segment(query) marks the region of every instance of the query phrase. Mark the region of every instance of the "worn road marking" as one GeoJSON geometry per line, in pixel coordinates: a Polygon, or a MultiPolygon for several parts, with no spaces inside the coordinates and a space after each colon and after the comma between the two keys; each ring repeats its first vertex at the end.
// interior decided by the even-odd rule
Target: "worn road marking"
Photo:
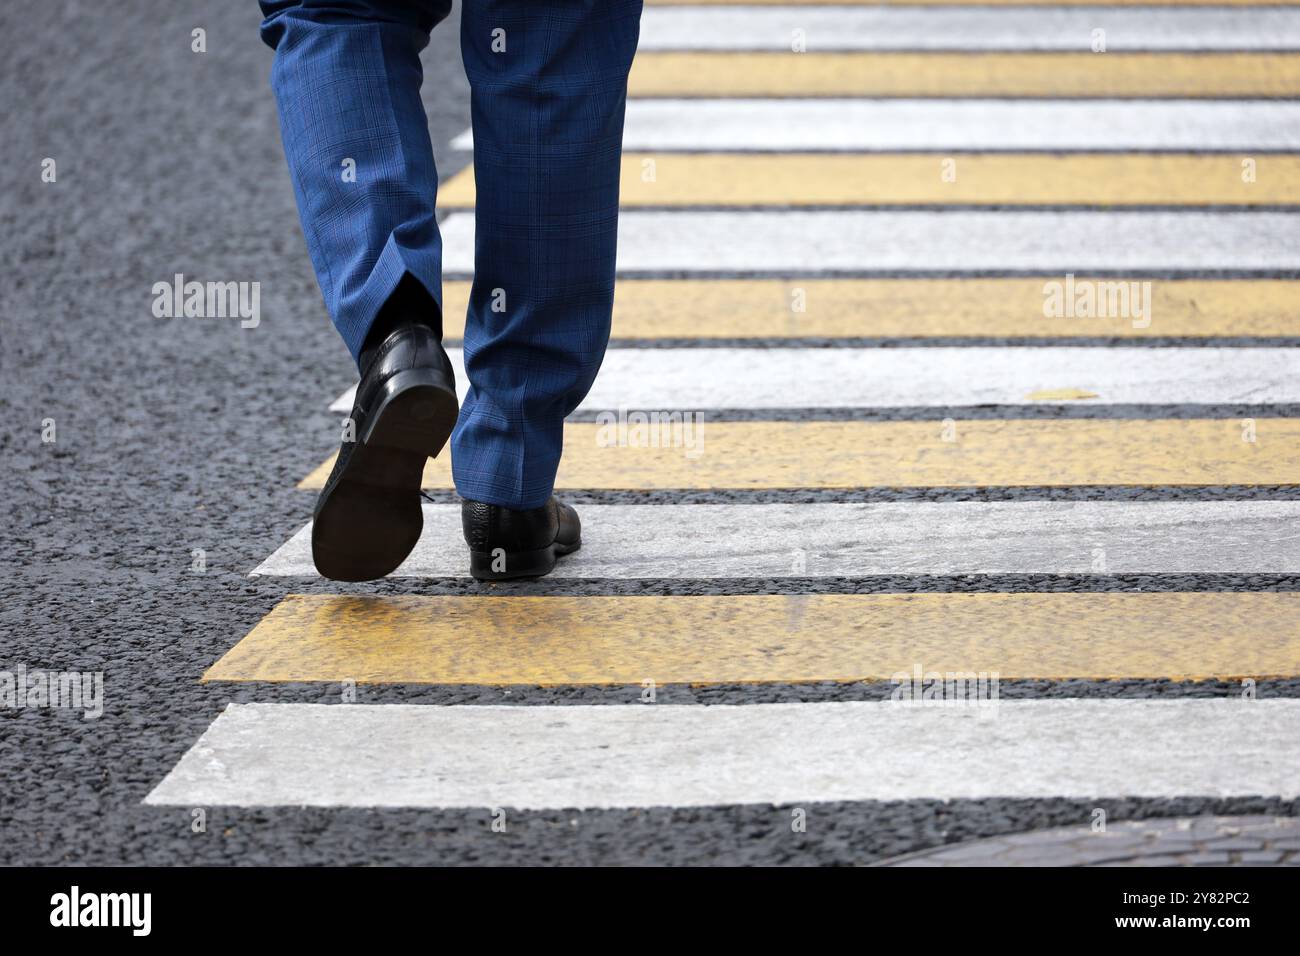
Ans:
{"type": "Polygon", "coordinates": [[[786,6],[743,10],[708,5],[673,9],[649,8],[642,15],[638,50],[790,50],[799,38],[810,53],[846,50],[1064,50],[1092,52],[1095,30],[1104,29],[1106,51],[1141,50],[1289,50],[1300,46],[1300,11],[1288,8],[1238,9],[1126,9],[1122,7],[1043,7],[1024,9],[948,9],[905,7],[786,6]]]}
{"type": "MultiPolygon", "coordinates": [[[[620,215],[617,266],[620,272],[789,274],[793,271],[917,272],[1038,271],[1081,273],[1090,270],[1300,270],[1300,217],[1283,212],[1153,211],[975,211],[953,210],[899,211],[646,211],[633,209],[620,215]]],[[[445,271],[469,277],[474,267],[474,213],[456,211],[442,222],[445,271]]]]}
{"type": "MultiPolygon", "coordinates": [[[[655,429],[571,422],[565,426],[565,452],[556,481],[559,489],[707,489],[933,487],[1144,486],[1300,485],[1300,419],[1262,418],[1245,422],[1234,419],[1160,420],[1116,419],[911,421],[706,422],[700,453],[692,457],[683,431],[663,422],[655,429]]],[[[426,465],[424,488],[452,488],[447,454],[426,465]]],[[[333,455],[301,481],[299,488],[320,489],[332,468],[333,455]]]]}
{"type": "MultiPolygon", "coordinates": [[[[1300,336],[1300,280],[1151,280],[1152,323],[1135,325],[1130,316],[1085,314],[1046,319],[1042,313],[1047,294],[1062,277],[932,279],[623,279],[616,286],[612,334],[615,339],[748,339],[876,337],[1029,337],[1095,336],[1132,338],[1300,336]]],[[[443,290],[444,329],[449,339],[462,339],[471,283],[464,280],[447,280],[443,290]]],[[[1146,281],[1141,279],[1099,279],[1075,275],[1070,288],[1075,302],[1085,286],[1109,290],[1112,282],[1146,281]]]]}
{"type": "MultiPolygon", "coordinates": [[[[1019,7],[1042,7],[1045,0],[836,0],[833,4],[826,0],[708,0],[707,5],[698,0],[646,0],[646,6],[766,6],[773,5],[799,8],[833,6],[936,6],[960,8],[964,6],[1019,7]]],[[[1263,8],[1295,6],[1294,2],[1274,0],[1070,0],[1070,6],[1098,7],[1153,6],[1194,6],[1263,8]]]]}
{"type": "MultiPolygon", "coordinates": [[[[157,805],[473,807],[490,821],[495,808],[542,809],[809,803],[849,800],[1273,796],[1288,800],[1300,793],[1300,700],[1235,701],[1185,699],[1011,701],[982,706],[906,705],[887,701],[739,705],[483,706],[231,704],[144,802],[157,805]]],[[[774,826],[790,824],[790,810],[774,811],[774,826]]]]}
{"type": "Polygon", "coordinates": [[[1004,679],[1221,679],[1300,675],[1300,643],[1294,639],[1300,594],[1287,592],[1152,592],[946,593],[817,594],[813,595],[530,596],[526,597],[289,595],[203,676],[205,681],[332,682],[515,685],[791,682],[885,680],[921,661],[926,669],[998,672],[1004,679]]]}
{"type": "MultiPolygon", "coordinates": [[[[773,151],[1039,150],[1056,152],[1070,150],[1300,150],[1300,103],[1263,100],[1214,101],[1202,100],[1017,100],[849,99],[664,99],[628,101],[623,143],[625,150],[686,151],[760,150],[773,151]]],[[[472,134],[468,129],[452,141],[453,149],[472,149],[472,134]]]]}
{"type": "MultiPolygon", "coordinates": [[[[907,348],[704,348],[618,349],[607,352],[599,377],[576,411],[614,414],[621,408],[686,413],[711,409],[961,407],[983,405],[1022,405],[1084,401],[1093,405],[1128,404],[1247,404],[1300,403],[1300,355],[1295,348],[1115,347],[945,346],[907,348]]],[[[449,349],[462,399],[468,386],[460,349],[449,349]]],[[[1149,305],[1136,289],[1130,304],[1134,322],[1145,322],[1149,305]]],[[[330,405],[332,411],[348,413],[355,385],[330,405]]]]}
{"type": "MultiPolygon", "coordinates": [[[[822,504],[583,505],[583,549],[561,561],[549,577],[601,579],[669,578],[674,579],[851,577],[874,575],[1300,573],[1300,501],[1169,502],[1165,501],[1009,502],[933,502],[822,504]]],[[[400,577],[468,577],[458,505],[424,504],[424,532],[417,547],[394,575],[400,577]]],[[[315,577],[308,524],[251,573],[255,575],[315,577]]]]}
{"type": "Polygon", "coordinates": [[[1218,98],[1293,97],[1300,93],[1300,55],[1285,53],[1136,53],[1114,52],[930,53],[896,52],[792,53],[788,50],[777,52],[641,52],[635,58],[627,84],[630,97],[991,97],[1214,97],[1218,98]]]}
{"type": "MultiPolygon", "coordinates": [[[[688,206],[946,205],[1293,205],[1300,201],[1300,155],[1270,155],[1256,158],[1254,179],[1244,181],[1241,155],[1150,154],[1142,155],[1090,154],[1074,155],[1000,154],[942,157],[931,154],[674,154],[630,153],[623,156],[620,202],[623,207],[688,206]]],[[[440,188],[439,204],[446,208],[473,208],[475,191],[472,167],[467,167],[440,188]]]]}

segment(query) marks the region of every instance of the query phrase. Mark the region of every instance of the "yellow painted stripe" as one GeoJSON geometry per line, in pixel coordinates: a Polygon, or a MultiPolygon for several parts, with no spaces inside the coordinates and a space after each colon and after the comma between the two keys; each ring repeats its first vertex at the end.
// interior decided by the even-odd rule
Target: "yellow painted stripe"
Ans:
{"type": "MultiPolygon", "coordinates": [[[[1198,204],[1293,205],[1300,201],[1300,155],[1271,155],[1252,158],[1253,181],[1244,181],[1242,155],[991,154],[947,157],[931,154],[666,154],[632,153],[622,157],[621,206],[804,206],[850,204],[983,204],[1194,205],[1198,204]]],[[[446,208],[473,208],[475,192],[472,168],[465,168],[443,187],[439,202],[446,208]]]]}
{"type": "MultiPolygon", "coordinates": [[[[1015,337],[1111,336],[1139,339],[1154,336],[1300,336],[1300,280],[1152,280],[1152,323],[1137,329],[1130,318],[1044,317],[1045,283],[1064,281],[1064,277],[978,279],[765,279],[679,280],[621,279],[616,286],[612,336],[630,339],[679,338],[684,339],[1002,336],[1015,337]]],[[[470,288],[469,281],[444,282],[445,333],[450,338],[462,338],[470,288]]],[[[1090,280],[1080,275],[1075,285],[1090,280]]]]}
{"type": "MultiPolygon", "coordinates": [[[[953,441],[945,440],[945,424],[935,421],[703,422],[690,458],[664,436],[656,448],[634,433],[595,423],[568,423],[565,429],[565,448],[556,486],[562,489],[858,488],[891,487],[1115,486],[1255,484],[1300,485],[1300,419],[1261,418],[1253,422],[1255,441],[1246,441],[1251,431],[1236,419],[1194,420],[963,420],[951,425],[953,441]]],[[[451,488],[448,455],[429,462],[424,475],[425,488],[451,488]]],[[[333,464],[333,455],[299,483],[303,489],[321,488],[333,464]]]]}
{"type": "Polygon", "coordinates": [[[1188,593],[1040,593],[542,597],[289,595],[203,676],[205,681],[412,683],[506,685],[732,683],[885,680],[914,672],[995,672],[1000,679],[1149,678],[1192,679],[1300,675],[1300,643],[1292,637],[1300,611],[1300,593],[1188,593]]]}
{"type": "Polygon", "coordinates": [[[769,96],[1011,96],[1044,97],[1071,96],[1106,97],[1148,96],[1197,97],[1296,96],[1300,91],[1300,55],[1289,53],[961,53],[917,53],[863,52],[828,54],[709,52],[643,52],[636,57],[629,80],[630,96],[754,97],[769,96]]]}

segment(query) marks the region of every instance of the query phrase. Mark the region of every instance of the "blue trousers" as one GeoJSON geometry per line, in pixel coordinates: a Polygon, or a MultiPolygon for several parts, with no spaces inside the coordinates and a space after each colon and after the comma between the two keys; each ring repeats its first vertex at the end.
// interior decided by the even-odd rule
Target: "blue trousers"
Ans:
{"type": "MultiPolygon", "coordinates": [[[[609,335],[614,283],[621,147],[627,77],[638,39],[641,0],[464,0],[461,27],[462,56],[470,84],[476,186],[475,271],[463,342],[469,387],[451,442],[455,486],[462,497],[517,508],[539,507],[550,498],[562,450],[563,422],[587,393],[601,364],[609,335]]],[[[263,0],[262,39],[275,50],[271,81],[306,242],[331,319],[356,359],[376,314],[406,274],[421,282],[440,310],[442,246],[435,211],[437,173],[419,89],[423,78],[419,57],[432,28],[450,12],[451,0],[263,0]]]]}

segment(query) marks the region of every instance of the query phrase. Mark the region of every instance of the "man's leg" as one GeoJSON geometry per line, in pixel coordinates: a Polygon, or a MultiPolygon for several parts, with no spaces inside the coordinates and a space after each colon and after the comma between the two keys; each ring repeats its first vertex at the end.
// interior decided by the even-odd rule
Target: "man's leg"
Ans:
{"type": "Polygon", "coordinates": [[[440,327],[441,243],[435,213],[437,174],[419,89],[423,75],[418,53],[427,45],[431,29],[450,12],[451,0],[262,0],[262,39],[276,51],[271,80],[279,109],[281,132],[307,245],[330,316],[357,361],[375,318],[408,272],[427,292],[429,321],[440,327]]]}
{"type": "Polygon", "coordinates": [[[272,76],[284,144],[307,244],[329,312],[362,373],[336,462],[315,507],[312,529],[313,559],[322,576],[351,581],[379,578],[397,568],[414,547],[421,533],[420,481],[425,462],[444,447],[457,416],[454,374],[441,344],[441,244],[435,215],[436,171],[419,90],[422,74],[418,55],[434,25],[448,13],[450,0],[314,0],[264,2],[263,39],[276,50],[272,76]]]}
{"type": "Polygon", "coordinates": [[[466,0],[462,14],[462,52],[471,86],[475,169],[477,187],[475,275],[465,333],[465,364],[471,386],[452,438],[454,481],[462,498],[518,510],[543,508],[550,499],[562,449],[563,421],[588,392],[603,358],[609,335],[614,282],[621,147],[627,77],[638,39],[641,0],[466,0]]]}

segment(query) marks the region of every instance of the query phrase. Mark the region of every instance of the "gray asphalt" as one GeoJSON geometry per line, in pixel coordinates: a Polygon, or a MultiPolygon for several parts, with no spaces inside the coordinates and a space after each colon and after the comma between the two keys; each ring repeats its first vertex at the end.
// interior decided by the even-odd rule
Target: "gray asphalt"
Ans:
{"type": "Polygon", "coordinates": [[[1293,818],[1235,816],[1129,821],[1095,831],[1090,827],[1074,826],[980,840],[954,847],[942,847],[880,863],[885,866],[1040,866],[1044,865],[1165,866],[1283,865],[1300,867],[1300,820],[1293,818]]]}
{"type": "MultiPolygon", "coordinates": [[[[1261,799],[920,801],[816,805],[809,809],[807,833],[791,833],[788,808],[757,807],[515,814],[506,833],[492,833],[488,812],[208,809],[206,832],[193,833],[189,810],[142,807],[140,802],[230,700],[338,700],[337,686],[198,685],[197,677],[284,596],[286,582],[245,576],[308,519],[312,499],[293,485],[330,452],[338,424],[325,405],[355,373],[327,319],[305,254],[267,83],[271,54],[258,40],[254,2],[51,2],[0,8],[0,255],[0,451],[4,481],[0,584],[0,667],[105,672],[105,713],[95,721],[64,710],[0,710],[0,863],[862,863],[968,838],[1086,822],[1097,805],[1113,820],[1210,813],[1300,815],[1298,803],[1261,799]],[[242,330],[236,320],[154,319],[151,286],[179,272],[193,279],[261,282],[262,324],[242,330]],[[207,30],[207,54],[189,50],[194,27],[207,30]],[[57,160],[57,183],[40,182],[43,158],[57,160]],[[206,572],[191,571],[194,549],[206,552],[206,572]],[[45,419],[55,421],[56,443],[40,440],[45,419]]],[[[797,587],[834,590],[1199,588],[1296,588],[1294,577],[1181,576],[1177,579],[1024,576],[992,579],[879,579],[868,582],[567,582],[497,588],[491,593],[765,593],[797,587]]],[[[446,144],[469,125],[454,13],[425,51],[425,100],[440,168],[447,175],[469,159],[446,144]]],[[[622,703],[640,688],[361,687],[361,702],[482,703],[622,703]]],[[[822,684],[661,689],[663,702],[874,699],[879,686],[822,684]]],[[[1236,687],[1220,684],[1003,682],[1003,696],[1234,694],[1236,687]]],[[[454,580],[338,587],[294,582],[294,589],[358,593],[484,593],[484,586],[454,580]]],[[[1292,498],[1289,489],[1201,491],[1206,497],[1292,498]]],[[[1300,681],[1263,681],[1259,695],[1300,696],[1300,681]]],[[[689,501],[748,500],[743,496],[695,493],[689,501]]],[[[1115,496],[1186,497],[1185,489],[1115,496]]],[[[793,491],[787,500],[823,500],[793,491]]]]}

